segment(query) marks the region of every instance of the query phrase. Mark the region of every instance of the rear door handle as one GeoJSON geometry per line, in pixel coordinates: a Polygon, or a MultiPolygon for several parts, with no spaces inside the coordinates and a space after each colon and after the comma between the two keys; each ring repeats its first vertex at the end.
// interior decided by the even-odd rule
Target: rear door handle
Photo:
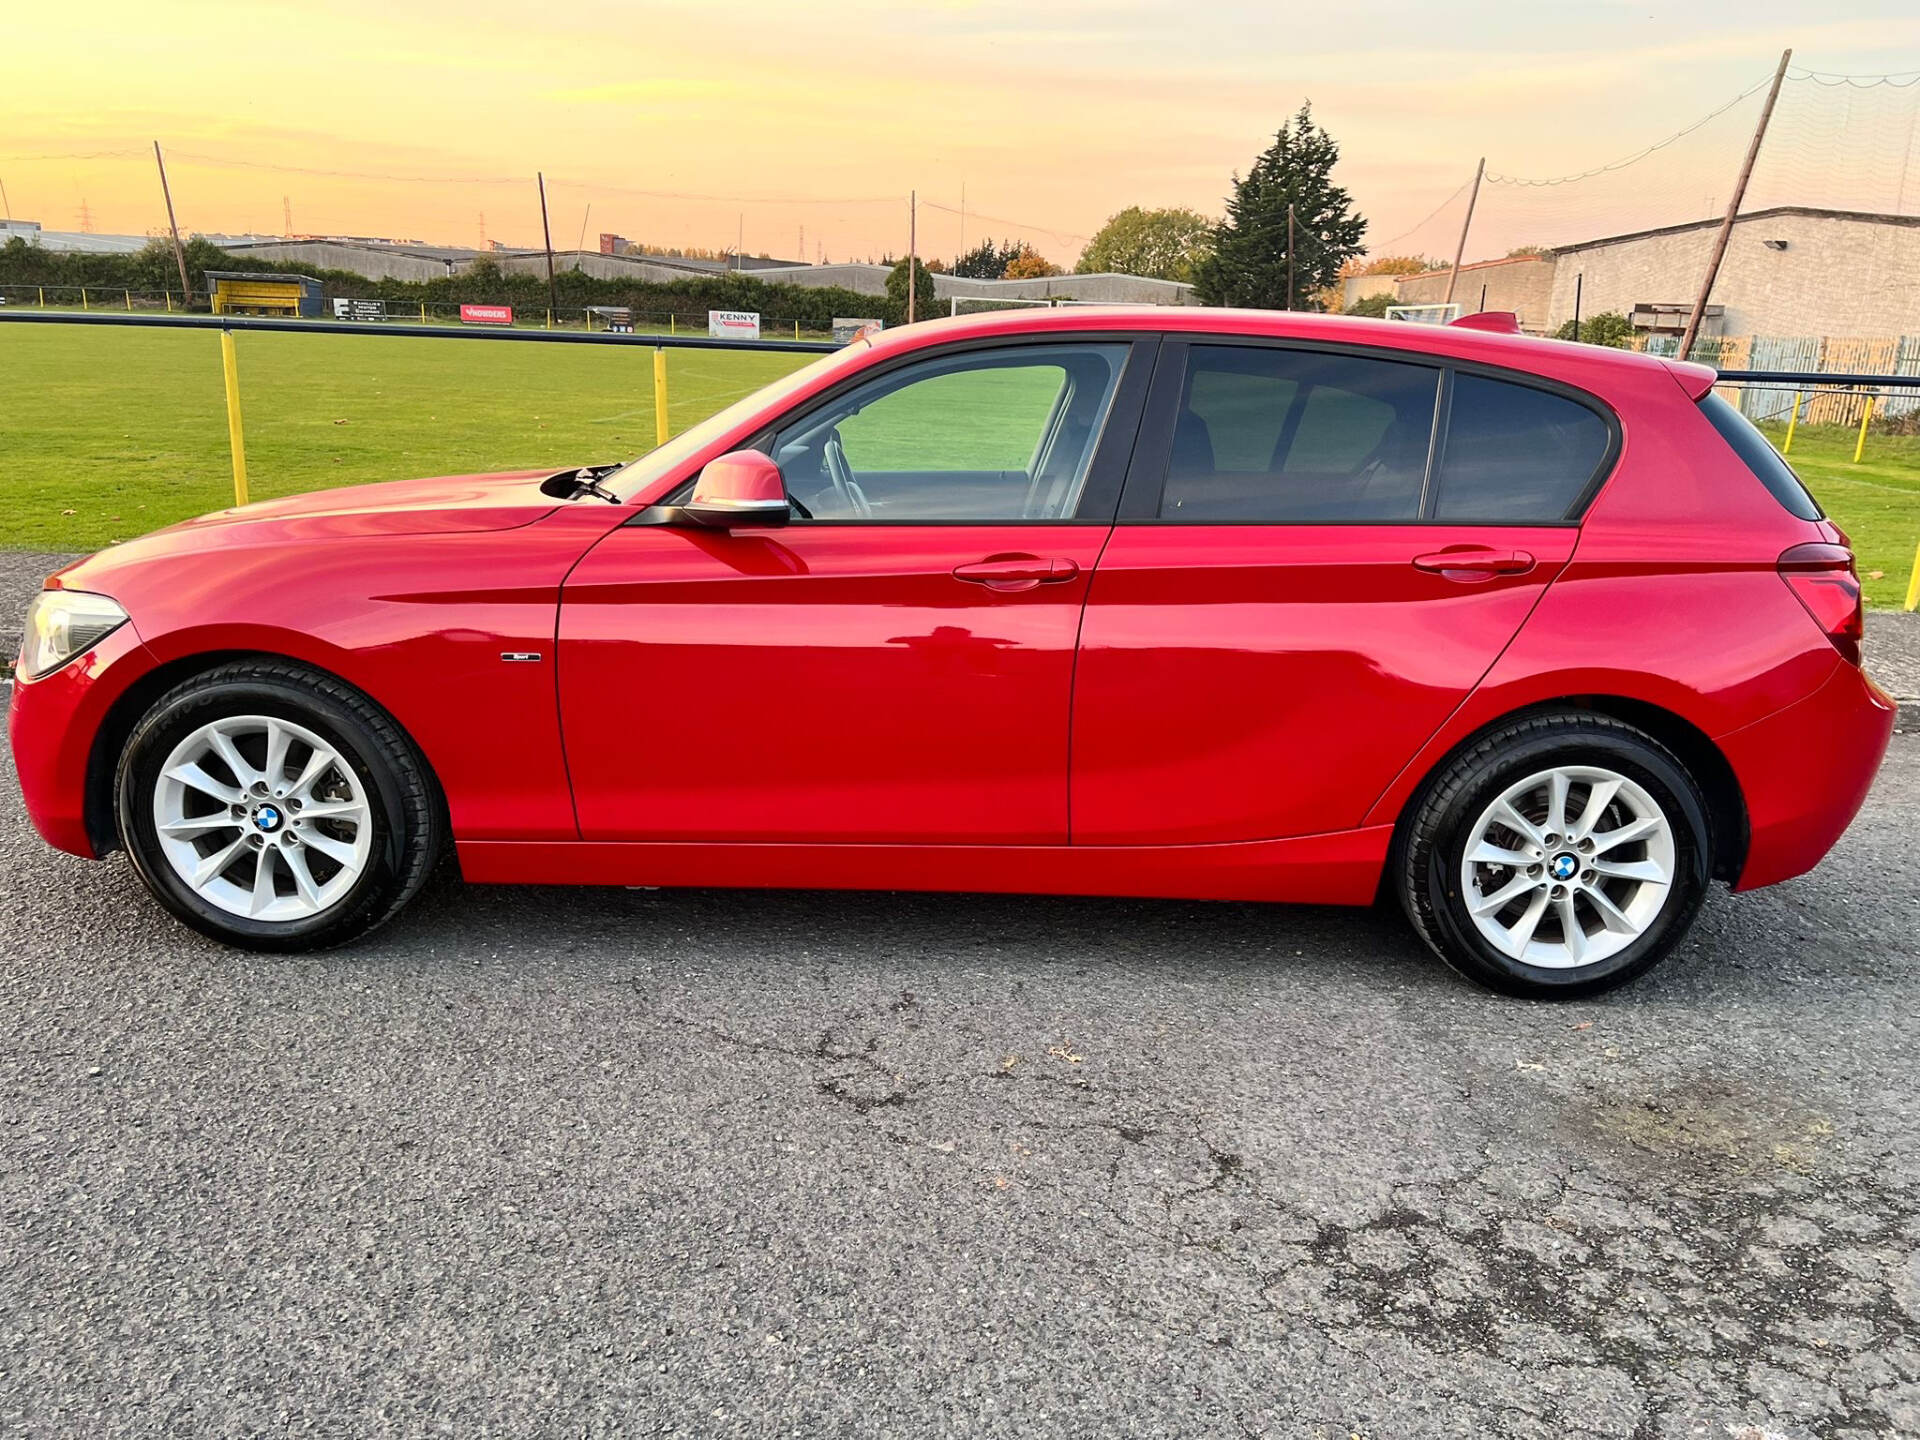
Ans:
{"type": "Polygon", "coordinates": [[[1533,555],[1523,551],[1503,551],[1477,548],[1473,549],[1447,550],[1419,555],[1411,562],[1416,568],[1462,579],[1483,579],[1498,575],[1527,573],[1535,566],[1533,555]]]}
{"type": "Polygon", "coordinates": [[[1026,589],[1044,583],[1055,583],[1071,580],[1079,573],[1079,566],[1072,559],[1056,558],[1049,559],[1025,555],[996,557],[955,566],[952,572],[955,578],[997,589],[1026,589]]]}

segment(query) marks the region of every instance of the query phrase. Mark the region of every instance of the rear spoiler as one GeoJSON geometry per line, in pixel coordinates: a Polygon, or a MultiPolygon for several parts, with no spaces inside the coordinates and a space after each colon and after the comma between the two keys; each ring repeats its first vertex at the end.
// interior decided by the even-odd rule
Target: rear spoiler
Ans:
{"type": "Polygon", "coordinates": [[[1463,315],[1448,322],[1449,326],[1504,334],[1521,335],[1517,313],[1510,311],[1484,311],[1463,315]]]}
{"type": "Polygon", "coordinates": [[[1698,403],[1711,391],[1718,379],[1718,373],[1712,367],[1694,362],[1666,359],[1664,362],[1690,400],[1698,403]]]}

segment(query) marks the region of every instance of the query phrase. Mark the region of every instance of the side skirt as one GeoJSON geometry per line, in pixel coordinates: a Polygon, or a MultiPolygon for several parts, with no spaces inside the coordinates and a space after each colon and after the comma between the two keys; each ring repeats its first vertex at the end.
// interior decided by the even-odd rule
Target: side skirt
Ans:
{"type": "Polygon", "coordinates": [[[456,847],[463,877],[470,883],[985,892],[1363,905],[1372,904],[1393,830],[1389,825],[1312,836],[1242,843],[1175,846],[932,846],[506,841],[460,841],[456,847]]]}

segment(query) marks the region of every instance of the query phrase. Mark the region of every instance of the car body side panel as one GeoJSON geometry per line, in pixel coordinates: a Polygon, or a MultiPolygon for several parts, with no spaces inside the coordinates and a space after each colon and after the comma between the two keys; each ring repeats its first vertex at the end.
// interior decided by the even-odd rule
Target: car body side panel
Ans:
{"type": "Polygon", "coordinates": [[[817,845],[583,842],[562,843],[461,842],[460,865],[468,880],[486,883],[596,884],[893,890],[1118,896],[1363,905],[1372,902],[1393,830],[1384,826],[1252,844],[1114,847],[959,845],[817,845]]]}
{"type": "Polygon", "coordinates": [[[556,509],[516,528],[494,531],[288,539],[269,525],[156,535],[139,565],[119,564],[113,551],[61,573],[60,584],[109,594],[126,608],[160,664],[209,654],[254,653],[283,656],[333,673],[383,706],[418,744],[444,789],[457,837],[574,838],[577,830],[559,733],[553,652],[560,582],[582,553],[625,513],[598,503],[556,509]],[[219,564],[206,564],[212,543],[219,543],[219,564]],[[533,661],[503,661],[509,653],[539,656],[533,661]]]}

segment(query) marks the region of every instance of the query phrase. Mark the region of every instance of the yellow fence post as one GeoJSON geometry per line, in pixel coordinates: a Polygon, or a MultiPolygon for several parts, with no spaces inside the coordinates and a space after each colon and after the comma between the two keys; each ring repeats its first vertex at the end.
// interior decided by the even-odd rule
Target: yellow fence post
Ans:
{"type": "Polygon", "coordinates": [[[546,310],[545,328],[549,330],[553,329],[553,314],[551,309],[546,310]]]}
{"type": "Polygon", "coordinates": [[[129,313],[132,309],[130,294],[130,290],[123,290],[125,308],[129,313]]]}
{"type": "Polygon", "coordinates": [[[221,344],[235,503],[244,507],[248,502],[248,487],[241,406],[234,336],[229,329],[221,330],[221,344]]]}
{"type": "Polygon", "coordinates": [[[669,319],[669,330],[670,336],[677,334],[677,316],[670,312],[669,319]]]}
{"type": "Polygon", "coordinates": [[[170,289],[163,292],[166,308],[167,313],[172,313],[170,289]]]}
{"type": "Polygon", "coordinates": [[[666,351],[664,347],[656,347],[654,355],[654,401],[656,413],[656,445],[664,445],[669,437],[667,371],[666,351]]]}
{"type": "Polygon", "coordinates": [[[423,325],[427,323],[428,319],[425,303],[423,300],[420,304],[420,320],[423,325]]]}
{"type": "Polygon", "coordinates": [[[1852,463],[1860,463],[1863,457],[1864,445],[1869,424],[1873,413],[1875,396],[1868,395],[1864,409],[1852,463]]]}
{"type": "Polygon", "coordinates": [[[801,338],[800,329],[800,323],[797,319],[794,323],[794,337],[797,341],[801,338]]]}
{"type": "Polygon", "coordinates": [[[1920,547],[1917,548],[1903,607],[1906,612],[1914,612],[1920,605],[1920,547]]]}
{"type": "Polygon", "coordinates": [[[89,310],[87,292],[85,287],[81,287],[80,290],[83,311],[89,310]]]}
{"type": "Polygon", "coordinates": [[[1795,391],[1793,397],[1793,407],[1782,448],[1782,454],[1790,453],[1791,447],[1797,426],[1801,400],[1801,392],[1795,391]]]}
{"type": "Polygon", "coordinates": [[[38,293],[37,308],[45,308],[44,286],[41,286],[36,288],[38,293]]]}

